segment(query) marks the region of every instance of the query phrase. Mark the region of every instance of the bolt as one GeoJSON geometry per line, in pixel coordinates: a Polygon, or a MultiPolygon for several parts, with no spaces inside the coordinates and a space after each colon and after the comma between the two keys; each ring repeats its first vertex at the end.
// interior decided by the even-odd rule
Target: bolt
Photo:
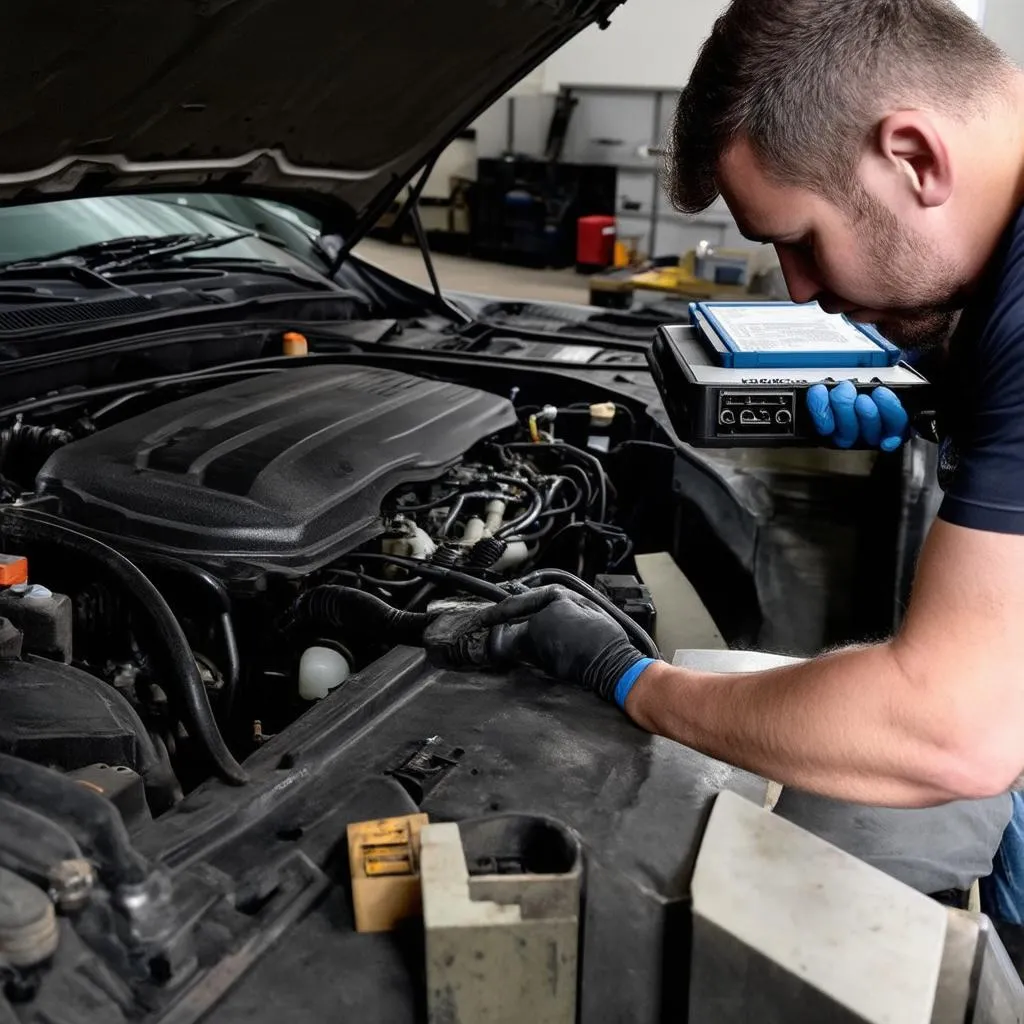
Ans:
{"type": "Polygon", "coordinates": [[[96,880],[95,870],[89,861],[81,858],[62,860],[49,871],[49,895],[62,913],[72,913],[82,908],[89,899],[96,880]]]}

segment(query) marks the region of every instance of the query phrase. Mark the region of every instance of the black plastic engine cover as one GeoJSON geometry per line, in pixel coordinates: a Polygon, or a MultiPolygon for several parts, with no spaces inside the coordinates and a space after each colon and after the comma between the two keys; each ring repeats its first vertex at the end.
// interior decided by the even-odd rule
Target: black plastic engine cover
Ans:
{"type": "Polygon", "coordinates": [[[381,500],[402,483],[434,478],[480,440],[516,423],[511,402],[489,393],[378,368],[323,365],[261,375],[164,406],[60,449],[43,467],[37,480],[40,491],[60,497],[63,515],[95,531],[148,548],[210,562],[230,561],[302,573],[318,568],[378,532],[381,500]]]}

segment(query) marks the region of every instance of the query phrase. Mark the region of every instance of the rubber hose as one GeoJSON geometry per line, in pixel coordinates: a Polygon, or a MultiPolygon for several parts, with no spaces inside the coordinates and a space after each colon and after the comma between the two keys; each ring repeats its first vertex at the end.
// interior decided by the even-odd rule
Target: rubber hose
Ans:
{"type": "MultiPolygon", "coordinates": [[[[592,465],[597,471],[600,489],[600,506],[599,517],[601,521],[605,521],[607,514],[607,476],[605,468],[596,455],[562,441],[552,441],[545,446],[552,450],[568,452],[592,465]]],[[[536,450],[539,446],[531,442],[513,442],[503,446],[509,450],[532,449],[536,450]]]]}
{"type": "Polygon", "coordinates": [[[176,572],[186,576],[198,583],[210,594],[219,611],[219,621],[222,635],[225,664],[224,690],[219,703],[222,721],[229,715],[240,680],[241,670],[237,640],[232,615],[232,605],[230,597],[224,584],[207,570],[186,561],[155,553],[146,553],[138,557],[140,562],[163,568],[170,572],[176,572]]]}
{"type": "Polygon", "coordinates": [[[543,499],[535,490],[532,505],[526,513],[510,521],[496,532],[495,536],[501,538],[518,533],[530,526],[539,518],[543,508],[543,499]]]}
{"type": "Polygon", "coordinates": [[[472,547],[467,564],[470,568],[487,569],[497,563],[508,548],[506,541],[492,537],[488,538],[484,537],[472,547]]]}
{"type": "Polygon", "coordinates": [[[467,592],[492,601],[502,601],[508,597],[509,593],[497,585],[460,571],[426,564],[417,560],[401,556],[378,553],[361,553],[358,558],[377,560],[401,566],[415,575],[442,583],[446,583],[467,592]]]}
{"type": "Polygon", "coordinates": [[[507,504],[513,503],[516,499],[509,495],[502,492],[479,491],[461,492],[456,498],[446,518],[439,531],[439,536],[443,538],[447,537],[448,532],[454,524],[465,503],[470,500],[502,501],[507,504]]]}
{"type": "Polygon", "coordinates": [[[641,626],[613,604],[603,595],[571,573],[557,569],[541,569],[530,573],[518,581],[530,588],[552,584],[562,585],[586,598],[604,610],[620,624],[640,652],[649,657],[660,660],[661,653],[653,640],[641,626]]]}
{"type": "Polygon", "coordinates": [[[436,548],[430,559],[431,564],[442,567],[449,568],[454,567],[462,553],[458,546],[447,544],[443,544],[436,548]]]}
{"type": "Polygon", "coordinates": [[[399,644],[417,646],[421,644],[423,632],[428,622],[426,613],[416,613],[394,608],[378,597],[352,588],[326,585],[311,589],[299,597],[296,609],[299,615],[340,628],[353,627],[361,633],[385,633],[389,641],[399,644]]]}
{"type": "Polygon", "coordinates": [[[552,569],[538,570],[508,584],[509,590],[462,572],[423,565],[417,561],[396,556],[377,554],[363,556],[399,564],[428,578],[454,584],[470,593],[497,602],[504,601],[513,593],[548,584],[560,584],[580,594],[599,606],[620,624],[638,649],[647,656],[660,660],[661,654],[651,637],[633,620],[593,588],[572,574],[562,570],[552,569]]]}
{"type": "Polygon", "coordinates": [[[430,581],[421,584],[419,588],[408,601],[405,606],[405,610],[409,611],[413,611],[420,606],[428,603],[431,596],[436,589],[437,585],[430,581]]]}
{"type": "Polygon", "coordinates": [[[216,773],[227,782],[241,786],[247,782],[247,775],[229,751],[217,726],[197,664],[182,629],[163,597],[152,583],[131,561],[103,542],[71,528],[62,521],[39,512],[26,509],[2,508],[0,512],[13,530],[90,560],[112,577],[134,597],[140,610],[149,620],[166,657],[166,664],[190,734],[206,753],[216,773]]]}
{"type": "Polygon", "coordinates": [[[0,793],[18,803],[40,812],[62,825],[87,856],[96,861],[101,878],[111,888],[142,883],[149,874],[147,862],[132,846],[120,813],[109,800],[50,769],[6,754],[0,754],[0,793]]]}
{"type": "Polygon", "coordinates": [[[21,874],[30,876],[36,884],[47,885],[51,869],[62,861],[82,858],[81,848],[65,827],[40,812],[8,798],[0,797],[0,865],[21,874]]]}
{"type": "Polygon", "coordinates": [[[241,673],[240,656],[232,618],[230,612],[222,612],[220,621],[224,644],[225,662],[225,687],[220,701],[221,717],[226,720],[230,713],[239,684],[241,673]]]}
{"type": "Polygon", "coordinates": [[[530,506],[526,512],[504,524],[498,530],[495,535],[500,538],[513,534],[532,524],[540,514],[544,506],[544,500],[538,489],[531,484],[513,477],[501,474],[495,474],[492,479],[498,482],[517,487],[530,496],[530,506]]]}

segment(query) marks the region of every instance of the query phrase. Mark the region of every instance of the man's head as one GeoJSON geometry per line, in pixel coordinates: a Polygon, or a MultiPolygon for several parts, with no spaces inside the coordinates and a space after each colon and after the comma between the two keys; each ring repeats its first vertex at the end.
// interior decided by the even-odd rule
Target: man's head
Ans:
{"type": "Polygon", "coordinates": [[[670,138],[669,192],[677,208],[693,214],[707,208],[721,193],[747,237],[774,244],[794,300],[819,300],[825,308],[875,322],[896,341],[913,347],[944,335],[990,257],[1001,232],[1020,201],[1024,133],[1018,123],[1022,92],[1016,68],[970,19],[947,0],[735,0],[719,20],[680,99],[670,138]]]}

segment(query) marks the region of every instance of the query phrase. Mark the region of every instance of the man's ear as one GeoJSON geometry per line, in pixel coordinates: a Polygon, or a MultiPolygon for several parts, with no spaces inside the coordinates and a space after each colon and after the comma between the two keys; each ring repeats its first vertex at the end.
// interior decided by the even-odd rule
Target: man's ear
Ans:
{"type": "Polygon", "coordinates": [[[928,207],[939,207],[949,200],[953,188],[953,170],[949,149],[933,120],[925,113],[918,111],[901,111],[887,116],[878,124],[876,138],[877,154],[901,175],[919,203],[928,207]]]}

